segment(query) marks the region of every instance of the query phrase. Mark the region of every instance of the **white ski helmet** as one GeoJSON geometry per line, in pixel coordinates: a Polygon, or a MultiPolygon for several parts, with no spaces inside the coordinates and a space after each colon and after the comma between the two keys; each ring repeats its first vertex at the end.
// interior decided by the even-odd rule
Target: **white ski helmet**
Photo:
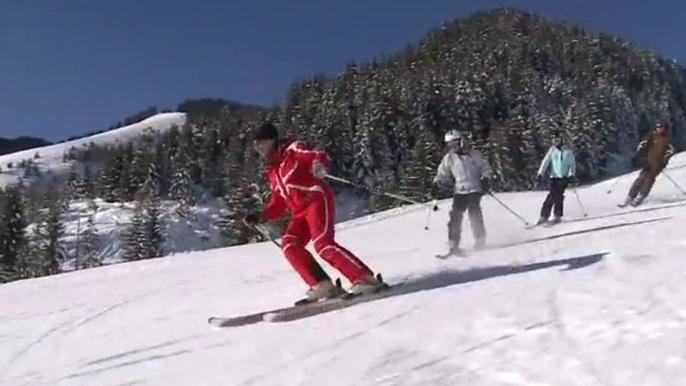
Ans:
{"type": "Polygon", "coordinates": [[[457,130],[451,130],[446,133],[444,139],[446,143],[456,140],[459,140],[463,138],[463,133],[457,130]]]}

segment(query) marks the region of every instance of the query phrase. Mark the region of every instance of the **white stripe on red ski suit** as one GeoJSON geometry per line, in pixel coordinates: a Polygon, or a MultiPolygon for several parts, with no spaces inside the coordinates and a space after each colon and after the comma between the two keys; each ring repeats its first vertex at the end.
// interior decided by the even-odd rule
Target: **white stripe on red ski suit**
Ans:
{"type": "Polygon", "coordinates": [[[282,217],[288,208],[292,217],[282,237],[282,249],[285,256],[307,285],[311,286],[330,278],[305,248],[309,241],[313,241],[315,251],[325,260],[344,275],[352,284],[364,275],[372,275],[372,271],[357,257],[337,243],[334,236],[335,206],[333,192],[329,186],[313,175],[312,169],[315,162],[323,162],[328,169],[330,165],[330,159],[326,153],[309,149],[300,142],[291,140],[284,143],[271,161],[271,166],[266,172],[271,188],[271,196],[263,211],[263,220],[272,221],[282,217]]]}

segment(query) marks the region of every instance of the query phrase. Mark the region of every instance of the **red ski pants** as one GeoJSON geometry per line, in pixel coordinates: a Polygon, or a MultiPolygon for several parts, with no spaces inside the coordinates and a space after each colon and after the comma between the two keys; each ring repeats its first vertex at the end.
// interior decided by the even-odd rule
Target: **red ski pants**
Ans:
{"type": "Polygon", "coordinates": [[[334,238],[334,230],[335,208],[332,196],[324,192],[317,192],[322,198],[314,200],[307,209],[293,216],[282,237],[282,249],[286,258],[308,286],[312,286],[324,280],[329,280],[330,278],[306,248],[307,244],[312,241],[315,250],[323,259],[340,272],[352,283],[356,281],[363,276],[372,274],[372,272],[360,259],[337,243],[334,238]]]}

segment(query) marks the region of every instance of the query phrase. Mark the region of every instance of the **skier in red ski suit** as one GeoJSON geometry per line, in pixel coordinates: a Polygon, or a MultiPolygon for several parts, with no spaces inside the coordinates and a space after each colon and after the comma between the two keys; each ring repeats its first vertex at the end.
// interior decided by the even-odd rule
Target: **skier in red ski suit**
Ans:
{"type": "Polygon", "coordinates": [[[277,129],[271,123],[266,123],[258,128],[254,140],[254,148],[269,164],[266,174],[270,182],[271,198],[260,214],[253,214],[246,217],[246,223],[251,224],[267,221],[273,221],[283,216],[287,209],[293,215],[282,237],[282,250],[288,261],[310,288],[307,292],[307,299],[316,301],[343,295],[345,291],[333,284],[330,278],[305,247],[312,240],[316,253],[339,271],[352,283],[350,293],[361,294],[373,292],[381,288],[384,284],[375,278],[372,271],[356,256],[336,242],[334,236],[335,204],[332,190],[323,180],[331,161],[325,152],[312,150],[296,140],[279,141],[277,129]]]}

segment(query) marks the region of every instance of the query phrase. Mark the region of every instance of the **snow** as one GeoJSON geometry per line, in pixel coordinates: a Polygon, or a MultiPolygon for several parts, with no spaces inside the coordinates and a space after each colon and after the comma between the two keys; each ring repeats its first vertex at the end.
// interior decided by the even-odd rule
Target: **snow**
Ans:
{"type": "MultiPolygon", "coordinates": [[[[686,376],[686,244],[681,227],[686,219],[686,197],[664,176],[659,176],[652,194],[642,208],[617,208],[636,173],[621,178],[608,195],[615,179],[577,189],[589,216],[585,218],[572,189],[566,196],[566,222],[551,228],[524,229],[523,224],[490,196],[483,199],[490,248],[463,258],[440,260],[432,256],[444,250],[449,202],[439,202],[440,210],[432,214],[430,230],[423,230],[428,215],[425,207],[401,208],[339,224],[338,241],[358,254],[390,282],[411,281],[399,295],[280,325],[265,323],[214,331],[205,321],[211,315],[235,315],[285,306],[302,296],[306,289],[271,242],[199,252],[180,253],[170,257],[109,266],[0,285],[0,382],[3,386],[128,385],[347,385],[556,385],[679,385],[686,376]]],[[[498,194],[498,199],[534,222],[545,192],[498,194]]],[[[686,156],[674,156],[667,173],[676,182],[686,187],[686,156]]],[[[473,244],[467,218],[463,230],[465,247],[473,244]]]]}
{"type": "Polygon", "coordinates": [[[185,122],[185,113],[175,112],[157,114],[139,122],[109,131],[79,139],[42,147],[17,152],[0,156],[0,187],[15,183],[24,176],[24,170],[17,167],[22,160],[32,160],[37,166],[41,173],[50,172],[56,173],[65,172],[69,169],[71,162],[63,162],[64,154],[72,147],[85,149],[92,142],[97,145],[124,143],[128,142],[145,133],[148,129],[154,132],[163,132],[175,125],[180,128],[185,122]],[[12,169],[7,166],[13,164],[12,169]],[[37,153],[39,157],[35,158],[37,153]]]}

